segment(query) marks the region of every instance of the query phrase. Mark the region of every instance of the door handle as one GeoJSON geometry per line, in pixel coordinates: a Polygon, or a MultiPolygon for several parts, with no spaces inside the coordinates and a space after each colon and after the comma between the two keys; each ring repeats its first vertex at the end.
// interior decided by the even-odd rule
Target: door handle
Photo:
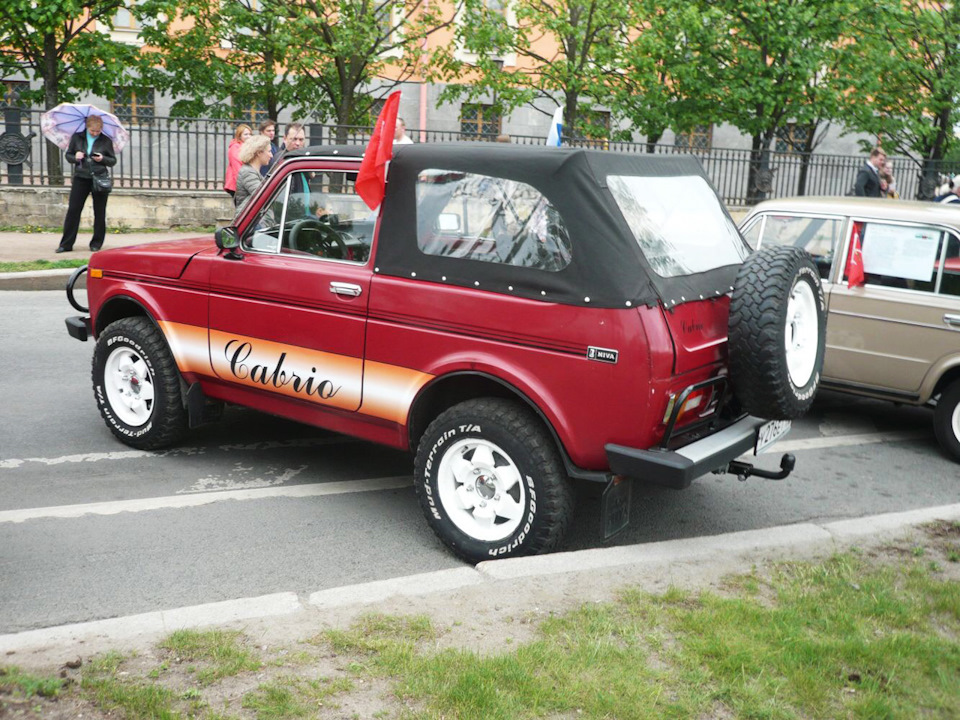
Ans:
{"type": "Polygon", "coordinates": [[[362,288],[358,285],[352,283],[338,282],[330,282],[330,291],[335,294],[343,296],[354,297],[360,296],[362,292],[362,288]]]}
{"type": "Polygon", "coordinates": [[[960,315],[953,314],[944,314],[943,319],[944,323],[954,327],[960,327],[960,315]]]}

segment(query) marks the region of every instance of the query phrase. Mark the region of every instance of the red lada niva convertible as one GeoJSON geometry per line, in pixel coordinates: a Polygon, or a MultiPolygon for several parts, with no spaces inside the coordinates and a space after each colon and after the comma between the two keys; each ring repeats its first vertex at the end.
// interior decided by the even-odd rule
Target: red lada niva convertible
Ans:
{"type": "Polygon", "coordinates": [[[784,455],[779,471],[761,470],[736,458],[776,440],[809,407],[819,382],[824,350],[824,303],[817,268],[800,248],[774,247],[752,254],[695,159],[493,144],[399,145],[388,170],[385,201],[372,213],[354,191],[362,147],[318,147],[287,155],[214,244],[209,238],[96,252],[88,269],[89,315],[66,320],[71,336],[94,339],[93,391],[104,420],[117,438],[134,448],[157,449],[177,442],[188,428],[215,416],[224,403],[241,405],[415,453],[415,487],[425,516],[436,533],[455,553],[470,561],[543,552],[558,547],[572,513],[571,479],[604,486],[604,531],[610,535],[628,522],[630,479],[681,488],[709,471],[780,478],[793,468],[793,457],[784,455]]]}

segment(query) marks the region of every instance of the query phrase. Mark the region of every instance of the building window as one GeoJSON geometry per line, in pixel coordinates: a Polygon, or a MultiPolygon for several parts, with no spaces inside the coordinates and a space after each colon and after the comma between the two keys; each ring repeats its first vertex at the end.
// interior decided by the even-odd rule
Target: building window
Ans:
{"type": "Polygon", "coordinates": [[[469,137],[481,137],[485,136],[492,139],[501,134],[502,120],[501,115],[494,110],[492,106],[480,104],[463,104],[461,108],[460,126],[462,134],[469,137]]]}
{"type": "Polygon", "coordinates": [[[233,100],[234,115],[235,119],[241,122],[245,122],[255,128],[259,126],[259,124],[268,119],[268,114],[265,104],[261,101],[246,101],[235,98],[233,100]]]}
{"type": "Polygon", "coordinates": [[[693,151],[701,151],[710,150],[712,146],[712,125],[697,125],[691,132],[685,133],[677,133],[675,140],[675,147],[682,148],[693,151]]]}
{"type": "Polygon", "coordinates": [[[112,20],[111,25],[114,30],[127,31],[139,31],[142,27],[134,12],[131,11],[132,6],[142,4],[143,0],[127,0],[124,4],[125,6],[118,9],[112,20]]]}
{"type": "Polygon", "coordinates": [[[152,122],[155,116],[155,94],[153,88],[147,88],[137,91],[115,86],[114,98],[111,104],[111,110],[120,120],[134,124],[148,124],[152,122]]]}
{"type": "Polygon", "coordinates": [[[800,153],[804,152],[812,129],[809,125],[794,123],[788,123],[786,126],[777,130],[775,145],[775,151],[782,153],[800,153]]]}
{"type": "Polygon", "coordinates": [[[7,109],[15,107],[25,107],[26,103],[21,98],[21,94],[29,89],[29,82],[23,81],[4,81],[0,89],[3,95],[0,95],[0,109],[7,109]]]}
{"type": "Polygon", "coordinates": [[[372,127],[376,124],[376,121],[383,109],[386,101],[383,99],[376,99],[372,101],[368,111],[368,125],[372,127]]]}
{"type": "Polygon", "coordinates": [[[591,140],[605,140],[609,139],[611,130],[611,112],[588,109],[580,109],[578,112],[577,130],[576,135],[580,138],[591,140]]]}

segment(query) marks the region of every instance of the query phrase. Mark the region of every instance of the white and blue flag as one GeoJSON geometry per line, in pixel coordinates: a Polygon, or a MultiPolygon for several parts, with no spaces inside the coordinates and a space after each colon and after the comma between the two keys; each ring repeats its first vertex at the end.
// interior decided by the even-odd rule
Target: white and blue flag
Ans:
{"type": "Polygon", "coordinates": [[[563,116],[563,107],[558,107],[555,112],[552,119],[547,136],[546,145],[557,147],[561,146],[562,138],[563,116]]]}

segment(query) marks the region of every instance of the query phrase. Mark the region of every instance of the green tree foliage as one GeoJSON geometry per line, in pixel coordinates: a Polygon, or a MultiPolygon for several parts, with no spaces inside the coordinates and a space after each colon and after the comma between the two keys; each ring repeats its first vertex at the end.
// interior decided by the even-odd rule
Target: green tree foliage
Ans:
{"type": "Polygon", "coordinates": [[[584,130],[585,123],[580,121],[580,104],[605,104],[612,99],[611,86],[617,82],[620,59],[626,43],[630,14],[629,4],[621,0],[516,0],[506,8],[493,0],[466,0],[458,22],[455,43],[435,53],[431,67],[431,79],[450,83],[440,96],[443,101],[481,102],[493,97],[495,109],[504,114],[525,105],[541,110],[536,101],[560,102],[564,109],[564,123],[575,135],[584,130]],[[516,61],[506,66],[505,59],[516,61]]]}
{"type": "Polygon", "coordinates": [[[296,18],[294,35],[297,51],[290,59],[290,69],[299,76],[298,95],[309,100],[302,105],[313,115],[336,122],[341,140],[345,138],[348,125],[370,124],[369,113],[374,102],[387,96],[395,87],[418,71],[423,57],[426,38],[451,24],[457,6],[424,0],[279,0],[291,19],[296,18]]]}
{"type": "Polygon", "coordinates": [[[448,24],[452,14],[448,9],[446,22],[439,4],[413,0],[145,0],[139,12],[158,19],[142,36],[158,51],[148,60],[156,69],[147,70],[155,85],[177,98],[173,114],[230,116],[236,112],[234,104],[262,106],[273,119],[285,108],[343,125],[368,123],[371,104],[413,73],[421,56],[423,38],[448,24]],[[369,94],[369,86],[376,85],[376,93],[369,94]]]}
{"type": "Polygon", "coordinates": [[[717,116],[716,100],[700,71],[697,50],[687,41],[691,28],[695,31],[702,19],[698,9],[688,3],[665,3],[658,0],[633,0],[632,31],[620,59],[618,80],[611,85],[611,109],[646,137],[649,152],[669,127],[678,132],[687,132],[717,116]]]}
{"type": "Polygon", "coordinates": [[[151,21],[145,23],[141,35],[154,52],[145,53],[143,73],[150,83],[175,98],[172,114],[180,116],[202,116],[231,117],[242,108],[254,106],[263,108],[269,117],[276,118],[281,109],[297,104],[296,91],[289,69],[290,55],[296,51],[292,23],[285,6],[277,0],[146,0],[138,6],[139,15],[151,21]]]}
{"type": "Polygon", "coordinates": [[[887,150],[906,154],[914,159],[922,170],[921,192],[932,193],[940,162],[960,145],[954,130],[960,119],[960,9],[957,3],[931,0],[882,0],[863,12],[847,30],[854,44],[845,56],[846,70],[850,77],[857,102],[847,105],[843,118],[848,125],[880,137],[887,150]]]}
{"type": "MultiPolygon", "coordinates": [[[[135,64],[135,51],[131,46],[113,41],[105,30],[118,9],[123,6],[123,0],[1,0],[0,5],[0,78],[22,74],[31,80],[39,81],[41,88],[23,93],[22,97],[28,102],[41,101],[47,110],[61,102],[75,100],[82,92],[92,92],[101,96],[112,97],[114,84],[122,84],[135,64]]],[[[53,183],[62,184],[60,153],[52,145],[48,157],[48,172],[53,183]]]]}
{"type": "MultiPolygon", "coordinates": [[[[838,74],[840,58],[847,49],[844,34],[852,19],[868,5],[865,0],[697,0],[691,5],[699,16],[684,25],[691,64],[683,77],[690,78],[692,72],[697,73],[700,99],[716,108],[716,121],[728,122],[752,138],[753,155],[749,177],[748,198],[753,201],[762,199],[765,177],[769,177],[769,156],[771,144],[779,129],[790,121],[807,126],[837,115],[849,83],[838,74]]],[[[691,4],[686,0],[667,0],[663,5],[671,10],[691,4]]]]}

